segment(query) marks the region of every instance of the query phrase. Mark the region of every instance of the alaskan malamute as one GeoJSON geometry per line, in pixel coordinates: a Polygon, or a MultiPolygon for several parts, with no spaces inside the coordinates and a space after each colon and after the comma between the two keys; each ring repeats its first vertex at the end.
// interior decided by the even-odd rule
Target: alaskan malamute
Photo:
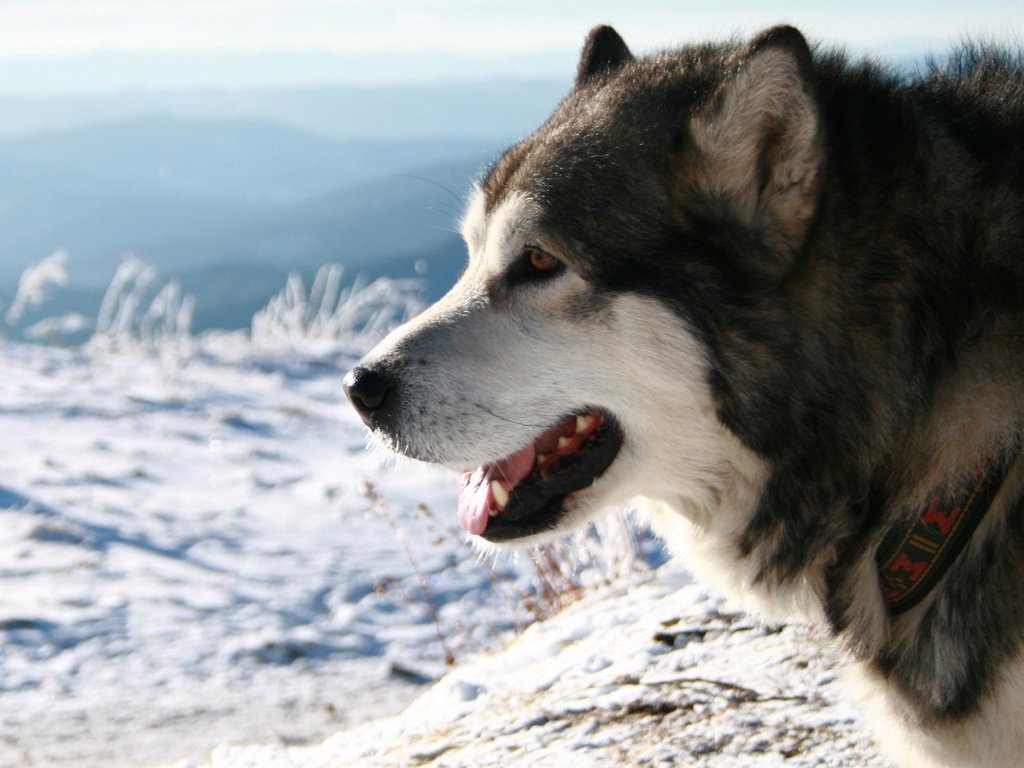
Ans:
{"type": "Polygon", "coordinates": [[[601,508],[637,500],[656,528],[701,572],[772,620],[810,619],[834,636],[850,656],[850,672],[892,757],[906,767],[1024,765],[1024,469],[1018,459],[1024,410],[1024,76],[1019,55],[974,46],[912,79],[808,45],[793,27],[771,28],[749,44],[715,43],[636,60],[612,28],[598,26],[587,40],[573,89],[542,128],[512,148],[484,175],[464,219],[469,266],[447,297],[382,342],[345,380],[348,394],[379,442],[396,452],[463,471],[458,513],[465,531],[492,545],[530,545],[579,526],[601,508]]]}

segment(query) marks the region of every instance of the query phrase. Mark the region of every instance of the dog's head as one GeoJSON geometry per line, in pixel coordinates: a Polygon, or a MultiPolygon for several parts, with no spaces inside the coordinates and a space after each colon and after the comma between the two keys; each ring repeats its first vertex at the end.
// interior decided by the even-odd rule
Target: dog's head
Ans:
{"type": "Polygon", "coordinates": [[[588,37],[574,89],[544,126],[504,155],[479,184],[462,225],[470,264],[445,298],[381,342],[346,379],[346,391],[377,440],[390,450],[463,472],[458,513],[465,530],[492,543],[534,541],[578,527],[599,509],[643,495],[699,515],[709,515],[730,495],[739,475],[754,475],[752,454],[723,422],[715,326],[719,305],[737,281],[751,278],[723,254],[738,245],[767,255],[756,271],[778,273],[792,241],[801,237],[814,208],[817,128],[805,82],[808,49],[796,30],[772,30],[744,52],[706,49],[636,61],[614,30],[599,26],[588,37]]]}

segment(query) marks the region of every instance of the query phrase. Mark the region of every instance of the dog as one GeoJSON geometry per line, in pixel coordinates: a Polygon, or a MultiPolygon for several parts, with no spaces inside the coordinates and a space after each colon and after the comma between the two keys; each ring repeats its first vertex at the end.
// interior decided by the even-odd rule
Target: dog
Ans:
{"type": "Polygon", "coordinates": [[[538,130],[505,152],[477,184],[461,228],[470,254],[465,272],[444,299],[384,339],[344,380],[345,390],[378,443],[393,451],[462,472],[458,515],[467,533],[489,547],[528,547],[577,528],[608,506],[634,504],[691,566],[769,621],[808,621],[833,637],[886,752],[904,767],[1024,765],[1024,468],[1018,459],[1024,410],[1024,74],[1020,55],[972,44],[914,77],[809,44],[795,27],[773,27],[751,41],[705,44],[636,59],[614,28],[599,26],[587,38],[572,90],[538,130]]]}

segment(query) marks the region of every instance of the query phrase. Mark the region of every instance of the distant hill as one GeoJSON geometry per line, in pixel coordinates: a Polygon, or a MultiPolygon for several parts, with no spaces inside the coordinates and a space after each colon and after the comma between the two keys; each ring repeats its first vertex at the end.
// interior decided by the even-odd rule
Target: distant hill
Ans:
{"type": "Polygon", "coordinates": [[[495,142],[458,138],[407,140],[336,140],[264,120],[246,119],[225,120],[189,119],[152,114],[123,120],[58,131],[48,131],[0,142],[0,163],[34,173],[38,178],[52,176],[57,181],[66,174],[87,179],[103,188],[119,185],[135,188],[147,188],[200,200],[238,206],[271,206],[295,204],[344,186],[351,186],[407,168],[493,149],[495,142]]]}
{"type": "Polygon", "coordinates": [[[69,249],[72,281],[85,286],[104,286],[124,253],[131,251],[169,275],[226,261],[255,260],[280,266],[360,253],[360,257],[409,248],[408,233],[419,225],[450,229],[462,206],[457,200],[478,168],[498,149],[479,140],[337,141],[267,123],[248,121],[199,121],[152,117],[0,141],[0,286],[13,286],[24,268],[59,247],[69,249]],[[420,165],[429,169],[401,174],[420,165]]]}
{"type": "Polygon", "coordinates": [[[374,86],[330,85],[311,87],[226,90],[210,89],[118,92],[107,94],[52,96],[0,96],[0,137],[10,137],[158,114],[197,120],[263,120],[337,139],[414,140],[429,138],[473,137],[503,143],[526,135],[542,121],[570,88],[572,71],[567,66],[564,80],[491,79],[456,82],[374,86]]]}
{"type": "MultiPolygon", "coordinates": [[[[324,262],[342,263],[348,276],[420,276],[430,299],[442,295],[463,267],[466,253],[456,230],[471,183],[503,148],[539,124],[565,90],[560,83],[503,82],[367,88],[341,87],[220,92],[214,91],[143,93],[67,98],[0,98],[0,152],[0,307],[9,305],[23,270],[59,248],[69,250],[69,285],[55,290],[43,308],[27,313],[24,323],[72,311],[94,316],[106,286],[128,252],[159,269],[162,280],[177,278],[196,299],[195,328],[243,327],[295,269],[308,279],[324,262]]],[[[16,335],[16,329],[3,327],[0,335],[16,335]]]]}
{"type": "Polygon", "coordinates": [[[246,326],[253,312],[265,304],[267,298],[281,288],[288,272],[297,271],[308,279],[325,263],[342,263],[350,279],[359,274],[366,276],[421,277],[427,298],[436,299],[453,283],[465,264],[466,253],[457,229],[465,198],[484,161],[483,157],[413,170],[350,188],[237,225],[233,223],[202,237],[160,241],[142,245],[136,253],[150,263],[167,263],[179,252],[190,253],[189,263],[211,265],[186,269],[167,268],[164,272],[181,277],[185,290],[196,295],[196,328],[246,326]]]}
{"type": "Polygon", "coordinates": [[[241,225],[255,214],[246,206],[200,200],[155,185],[98,178],[78,169],[38,164],[15,157],[0,157],[0,275],[0,286],[14,285],[25,267],[61,247],[71,250],[70,272],[77,283],[99,285],[108,281],[123,253],[133,250],[143,242],[178,236],[185,229],[195,238],[223,226],[241,225]]]}
{"type": "Polygon", "coordinates": [[[394,255],[424,250],[431,251],[457,237],[459,223],[472,183],[492,154],[413,169],[352,188],[346,188],[301,205],[277,211],[240,230],[228,232],[226,241],[216,245],[220,253],[271,263],[300,266],[314,266],[329,261],[339,261],[354,269],[369,268],[388,260],[394,255]]]}

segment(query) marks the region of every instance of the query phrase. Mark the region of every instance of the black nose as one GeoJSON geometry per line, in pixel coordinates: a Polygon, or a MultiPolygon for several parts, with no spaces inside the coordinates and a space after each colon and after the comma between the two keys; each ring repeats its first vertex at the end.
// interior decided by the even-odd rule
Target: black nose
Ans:
{"type": "Polygon", "coordinates": [[[343,386],[349,399],[359,414],[363,422],[370,428],[374,428],[374,416],[386,400],[390,382],[386,376],[372,369],[360,366],[353,369],[344,377],[343,386]]]}

